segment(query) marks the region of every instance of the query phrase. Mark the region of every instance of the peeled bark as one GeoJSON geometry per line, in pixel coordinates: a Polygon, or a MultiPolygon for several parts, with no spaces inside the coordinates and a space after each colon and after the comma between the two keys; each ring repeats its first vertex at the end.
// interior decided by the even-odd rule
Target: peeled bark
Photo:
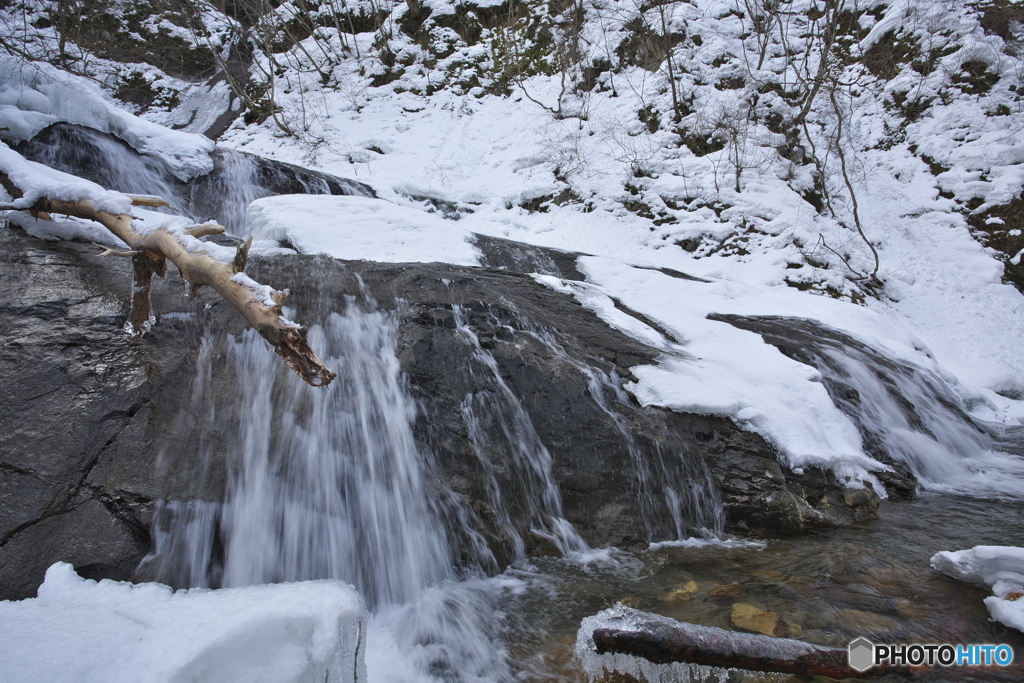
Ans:
{"type": "Polygon", "coordinates": [[[627,628],[596,628],[591,636],[598,654],[624,654],[643,658],[657,664],[667,664],[677,662],[724,668],[733,668],[751,671],[783,673],[801,676],[823,676],[839,679],[852,678],[867,679],[893,675],[910,677],[910,668],[881,665],[859,672],[849,666],[846,649],[822,647],[796,640],[729,631],[718,628],[701,626],[629,609],[627,628]]]}
{"type": "MultiPolygon", "coordinates": [[[[32,207],[33,216],[57,213],[97,221],[133,249],[134,277],[130,324],[137,335],[148,330],[150,315],[149,287],[153,273],[163,276],[168,259],[177,267],[183,279],[189,281],[191,292],[203,285],[212,287],[260,333],[292,369],[311,386],[327,386],[337,375],[326,367],[306,341],[306,330],[283,317],[281,308],[286,293],[275,291],[271,293],[272,302],[261,299],[251,280],[236,277],[244,268],[251,240],[238,248],[233,264],[220,263],[207,254],[189,251],[175,233],[163,228],[141,234],[133,227],[133,216],[98,210],[90,200],[70,201],[43,198],[32,207]]],[[[169,206],[160,198],[131,196],[133,204],[152,207],[169,206]]],[[[186,230],[192,237],[224,231],[220,226],[201,225],[186,230]]]]}

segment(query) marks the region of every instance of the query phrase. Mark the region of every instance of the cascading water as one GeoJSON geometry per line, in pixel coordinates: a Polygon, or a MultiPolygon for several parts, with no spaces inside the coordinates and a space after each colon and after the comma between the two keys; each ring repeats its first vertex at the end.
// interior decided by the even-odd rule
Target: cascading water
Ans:
{"type": "Polygon", "coordinates": [[[91,180],[107,189],[136,194],[145,194],[163,197],[190,217],[194,217],[182,200],[186,186],[173,175],[161,159],[137,153],[124,143],[110,135],[88,128],[58,124],[42,132],[35,138],[18,146],[19,152],[29,159],[55,169],[91,180]]]}
{"type": "MultiPolygon", "coordinates": [[[[140,568],[140,576],[180,586],[233,586],[334,577],[351,582],[360,590],[374,614],[370,627],[370,673],[404,671],[396,680],[507,680],[512,676],[503,638],[502,596],[522,590],[522,581],[507,573],[489,580],[485,574],[502,570],[486,541],[470,528],[477,518],[468,501],[449,491],[433,454],[418,444],[414,431],[418,407],[410,396],[397,354],[398,315],[378,310],[366,292],[345,300],[342,313],[325,313],[309,338],[339,375],[327,390],[313,391],[292,375],[251,331],[226,342],[226,368],[216,372],[233,376],[237,404],[215,407],[218,395],[211,368],[217,357],[209,337],[201,344],[191,409],[184,414],[182,427],[201,433],[199,473],[219,471],[210,461],[226,460],[227,476],[223,502],[167,501],[160,504],[153,529],[155,548],[140,568]]],[[[494,356],[482,344],[463,309],[453,305],[454,334],[466,348],[467,363],[459,369],[470,388],[459,409],[482,481],[506,561],[529,572],[529,535],[546,540],[563,558],[587,558],[589,547],[565,517],[549,451],[538,435],[521,399],[505,379],[494,356]]],[[[678,454],[653,461],[650,472],[615,403],[628,400],[612,377],[571,359],[549,331],[534,329],[513,311],[516,333],[531,338],[587,377],[589,391],[629,444],[639,480],[646,476],[638,494],[651,498],[639,508],[653,516],[649,533],[664,539],[717,528],[721,520],[693,503],[704,493],[702,478],[694,477],[678,454]]]]}
{"type": "Polygon", "coordinates": [[[590,394],[602,409],[614,422],[627,445],[636,475],[639,501],[645,526],[646,538],[651,541],[661,538],[680,540],[695,536],[709,538],[718,536],[723,532],[724,516],[720,495],[706,466],[680,453],[665,453],[661,444],[656,444],[653,458],[640,448],[628,424],[622,415],[613,409],[614,403],[628,403],[628,398],[617,377],[611,377],[588,366],[583,366],[579,368],[588,377],[590,394]]]}
{"type": "Polygon", "coordinates": [[[278,362],[250,332],[230,349],[241,376],[258,383],[247,386],[249,416],[241,426],[239,449],[234,455],[223,523],[225,543],[223,584],[232,586],[326,577],[344,578],[356,584],[371,606],[406,602],[450,573],[449,550],[426,494],[423,468],[430,466],[414,442],[412,428],[416,408],[404,390],[397,358],[394,354],[396,323],[385,313],[361,310],[351,301],[345,316],[334,314],[311,336],[314,346],[325,349],[340,376],[325,392],[313,393],[296,381],[275,390],[278,362]]]}
{"type": "Polygon", "coordinates": [[[956,397],[939,377],[928,371],[896,366],[883,373],[878,363],[872,362],[856,349],[837,349],[825,347],[820,350],[824,366],[837,379],[856,390],[851,413],[865,435],[885,454],[908,467],[926,489],[972,494],[1024,496],[1024,458],[999,452],[994,437],[977,427],[956,403],[956,397]]]}
{"type": "MultiPolygon", "coordinates": [[[[327,391],[312,391],[295,378],[252,332],[227,342],[225,376],[234,377],[237,405],[220,407],[211,374],[216,355],[210,335],[200,343],[191,407],[179,427],[200,432],[195,480],[216,479],[217,461],[228,461],[225,490],[159,503],[152,529],[155,548],[140,568],[140,576],[180,586],[218,587],[330,577],[355,583],[371,607],[369,668],[373,681],[511,680],[523,661],[510,652],[501,605],[523,593],[533,570],[527,563],[564,566],[583,576],[578,585],[598,584],[591,564],[528,556],[527,532],[545,539],[564,557],[586,555],[587,545],[567,520],[551,456],[532,422],[525,403],[459,307],[453,306],[457,332],[470,351],[463,372],[473,386],[458,408],[484,482],[485,504],[510,547],[504,556],[517,567],[494,579],[483,578],[502,569],[483,535],[471,528],[480,516],[437,475],[435,457],[414,438],[417,407],[407,389],[396,352],[398,317],[379,310],[364,296],[346,301],[342,313],[319,312],[322,323],[310,330],[311,341],[340,376],[327,391]]],[[[926,487],[1020,495],[1021,460],[995,452],[992,438],[970,424],[941,380],[809,328],[800,342],[806,361],[819,367],[835,397],[858,423],[870,446],[907,465],[926,487]]],[[[197,220],[216,214],[235,234],[243,234],[244,207],[250,200],[279,191],[339,193],[328,179],[283,165],[264,167],[249,155],[219,150],[216,172],[185,187],[154,160],[137,154],[108,136],[74,128],[62,144],[41,144],[28,156],[125,192],[163,195],[197,220]]],[[[630,402],[617,376],[573,359],[550,330],[534,328],[512,308],[511,317],[494,316],[494,325],[528,337],[586,377],[586,393],[611,421],[629,453],[645,539],[654,540],[717,535],[723,527],[717,489],[701,459],[669,446],[670,437],[643,442],[624,407],[630,402]]],[[[580,617],[565,605],[591,612],[626,594],[642,572],[651,580],[651,605],[663,600],[668,580],[655,573],[679,560],[659,558],[653,570],[634,558],[664,551],[652,548],[607,571],[613,578],[595,588],[586,605],[575,596],[549,608],[570,622],[580,617]]],[[[777,340],[791,339],[800,326],[786,320],[777,340]]],[[[560,577],[537,579],[554,597],[560,577]]],[[[679,576],[679,586],[694,582],[688,574],[679,576]]],[[[543,270],[564,268],[550,259],[543,270]]]]}
{"type": "Polygon", "coordinates": [[[484,350],[460,307],[453,307],[456,327],[473,349],[472,357],[473,365],[465,370],[469,373],[478,389],[465,397],[461,407],[473,449],[487,478],[487,490],[491,505],[498,513],[499,524],[512,543],[510,557],[520,563],[526,560],[525,542],[516,531],[508,513],[509,500],[503,498],[502,488],[497,479],[494,455],[513,466],[507,476],[513,480],[513,500],[528,506],[532,533],[549,540],[563,556],[588,549],[587,545],[563,516],[561,495],[552,475],[552,460],[547,448],[540,440],[524,407],[502,377],[493,357],[484,350]]]}
{"type": "MultiPolygon", "coordinates": [[[[631,402],[613,368],[610,374],[572,358],[551,330],[538,328],[512,310],[510,321],[520,333],[531,337],[550,353],[586,377],[589,396],[614,425],[630,456],[636,483],[636,493],[646,541],[681,540],[694,536],[713,537],[721,534],[725,523],[719,493],[704,462],[656,442],[648,449],[641,448],[634,434],[634,428],[618,408],[631,402]]],[[[546,492],[547,508],[540,515],[560,520],[561,503],[557,487],[550,476],[550,455],[537,437],[521,404],[502,379],[493,357],[484,350],[461,310],[456,307],[456,323],[474,350],[474,358],[484,370],[475,374],[478,379],[489,378],[498,387],[497,391],[470,395],[463,404],[463,410],[478,457],[486,463],[486,452],[493,447],[480,432],[480,422],[472,408],[481,402],[504,403],[498,410],[491,409],[488,424],[499,423],[506,443],[516,444],[520,459],[527,453],[528,468],[538,475],[546,492]],[[515,423],[509,426],[510,415],[515,423]]],[[[584,549],[571,537],[552,540],[562,553],[584,549]]],[[[490,325],[495,328],[505,327],[511,336],[513,329],[492,311],[490,325]]]]}
{"type": "Polygon", "coordinates": [[[1024,497],[1024,458],[1001,451],[995,437],[972,420],[954,389],[935,373],[897,361],[836,331],[805,320],[758,317],[720,316],[724,321],[761,334],[784,353],[819,370],[834,402],[853,419],[864,437],[866,449],[883,460],[900,464],[908,468],[924,488],[971,495],[1024,497]]]}
{"type": "Polygon", "coordinates": [[[215,170],[186,184],[177,179],[163,161],[158,158],[140,154],[115,137],[92,129],[57,123],[31,140],[18,146],[18,151],[27,158],[59,170],[91,180],[108,189],[134,194],[153,195],[166,199],[180,213],[198,222],[213,218],[227,229],[228,234],[243,239],[248,236],[245,220],[246,207],[255,199],[280,194],[342,194],[374,196],[372,190],[360,183],[315,172],[228,149],[217,148],[212,155],[215,170]]]}
{"type": "MultiPolygon", "coordinates": [[[[495,630],[493,601],[502,588],[481,580],[457,581],[480,572],[466,566],[458,576],[452,548],[445,531],[443,492],[427,484],[433,459],[413,441],[416,407],[406,389],[395,352],[397,325],[396,317],[350,298],[344,314],[333,314],[310,331],[310,340],[338,372],[338,378],[324,391],[312,391],[294,377],[251,331],[228,345],[245,411],[227,440],[228,482],[223,504],[169,501],[162,504],[154,527],[155,549],[140,569],[172,585],[234,586],[335,577],[354,583],[375,613],[375,638],[393,644],[405,659],[402,665],[426,680],[470,680],[481,675],[497,681],[507,676],[507,664],[495,630]]],[[[201,379],[209,373],[201,369],[194,398],[199,405],[213,405],[201,379]]],[[[225,430],[224,417],[210,412],[202,430],[225,430]]],[[[209,352],[200,354],[200,363],[210,363],[209,352]]],[[[378,666],[395,667],[394,660],[378,666]]]]}

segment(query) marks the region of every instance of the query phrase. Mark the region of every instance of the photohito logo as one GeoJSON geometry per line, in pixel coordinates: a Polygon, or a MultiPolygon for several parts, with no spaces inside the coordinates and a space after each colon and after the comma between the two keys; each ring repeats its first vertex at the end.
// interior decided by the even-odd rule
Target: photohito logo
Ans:
{"type": "Polygon", "coordinates": [[[975,644],[969,645],[935,644],[875,644],[861,636],[849,644],[848,659],[850,667],[859,672],[885,663],[895,666],[1009,666],[1014,660],[1014,650],[1008,645],[975,644]]]}

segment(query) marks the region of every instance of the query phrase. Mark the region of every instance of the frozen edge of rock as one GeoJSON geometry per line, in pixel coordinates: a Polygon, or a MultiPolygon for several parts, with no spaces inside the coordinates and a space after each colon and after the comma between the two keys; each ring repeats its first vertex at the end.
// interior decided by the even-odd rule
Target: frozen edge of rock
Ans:
{"type": "Polygon", "coordinates": [[[985,603],[992,618],[1010,627],[1024,632],[1024,548],[1008,546],[977,546],[971,549],[956,551],[943,551],[935,554],[930,561],[932,568],[950,577],[992,590],[993,596],[986,598],[985,603]]]}
{"type": "Polygon", "coordinates": [[[366,608],[357,590],[342,581],[322,580],[215,590],[195,589],[176,591],[157,583],[135,584],[108,580],[96,581],[81,578],[70,564],[58,562],[50,567],[35,599],[0,602],[0,666],[6,681],[72,681],[85,683],[116,680],[181,681],[313,682],[326,680],[353,683],[366,680],[364,656],[366,608]]]}

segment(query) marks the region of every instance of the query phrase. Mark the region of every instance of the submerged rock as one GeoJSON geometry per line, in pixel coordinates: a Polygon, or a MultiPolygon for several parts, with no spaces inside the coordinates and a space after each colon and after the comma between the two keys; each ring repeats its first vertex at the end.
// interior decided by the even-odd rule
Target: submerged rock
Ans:
{"type": "Polygon", "coordinates": [[[735,603],[731,609],[730,620],[733,625],[741,629],[774,637],[792,637],[799,636],[802,632],[800,626],[786,621],[778,614],[764,610],[748,603],[735,603]]]}

